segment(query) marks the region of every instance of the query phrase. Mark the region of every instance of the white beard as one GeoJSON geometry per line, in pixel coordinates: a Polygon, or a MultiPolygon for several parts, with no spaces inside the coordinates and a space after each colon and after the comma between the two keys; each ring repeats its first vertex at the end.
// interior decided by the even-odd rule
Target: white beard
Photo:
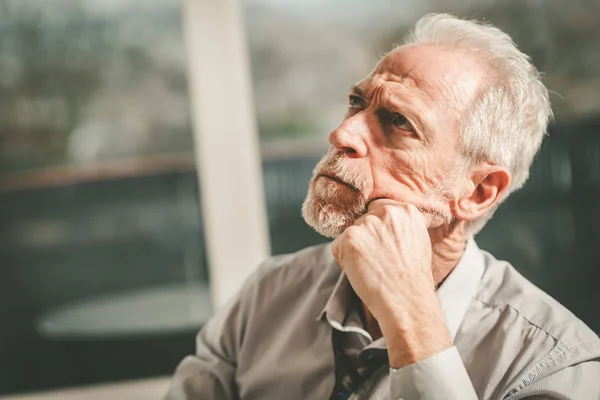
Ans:
{"type": "MultiPolygon", "coordinates": [[[[306,199],[302,206],[302,215],[306,223],[323,236],[334,238],[341,234],[350,226],[354,224],[355,220],[366,213],[369,201],[369,181],[348,166],[345,155],[338,153],[328,153],[321,160],[314,169],[306,199]],[[350,185],[353,189],[324,177],[319,177],[320,174],[333,175],[350,185]]],[[[449,206],[449,201],[452,197],[451,189],[464,167],[457,166],[447,175],[428,193],[420,196],[423,204],[433,204],[437,203],[438,207],[434,208],[422,207],[421,211],[436,214],[445,221],[451,221],[453,216],[449,206]]]]}
{"type": "Polygon", "coordinates": [[[334,238],[339,235],[347,228],[352,225],[357,218],[366,213],[368,201],[366,194],[367,184],[366,180],[347,166],[344,161],[346,156],[329,153],[323,157],[314,169],[307,196],[302,207],[302,215],[307,224],[326,237],[334,238]],[[354,189],[320,176],[323,173],[334,175],[353,187],[354,189]]]}

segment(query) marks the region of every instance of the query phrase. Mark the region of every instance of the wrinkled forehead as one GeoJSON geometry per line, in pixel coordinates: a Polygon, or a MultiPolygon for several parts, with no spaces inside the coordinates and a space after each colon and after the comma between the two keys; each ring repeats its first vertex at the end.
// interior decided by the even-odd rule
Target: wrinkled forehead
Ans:
{"type": "Polygon", "coordinates": [[[387,54],[378,64],[372,73],[357,85],[364,91],[368,92],[375,89],[379,85],[391,82],[396,83],[415,94],[423,96],[434,102],[440,101],[456,109],[462,110],[470,104],[486,80],[486,70],[483,64],[474,55],[462,50],[431,44],[426,45],[420,44],[403,46],[387,54]]]}

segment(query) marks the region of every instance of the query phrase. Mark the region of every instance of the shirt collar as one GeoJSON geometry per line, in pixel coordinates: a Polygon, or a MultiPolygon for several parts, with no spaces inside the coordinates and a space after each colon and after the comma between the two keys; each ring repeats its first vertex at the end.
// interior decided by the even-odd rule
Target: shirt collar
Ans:
{"type": "MultiPolygon", "coordinates": [[[[441,307],[446,320],[450,335],[454,339],[465,315],[470,301],[475,294],[484,271],[484,256],[472,237],[467,242],[465,250],[459,262],[440,287],[437,292],[441,307]]],[[[355,324],[345,324],[346,317],[349,311],[350,298],[352,289],[344,271],[343,270],[325,306],[319,315],[317,320],[321,320],[325,316],[330,325],[336,329],[343,331],[359,333],[372,340],[367,331],[355,324]]]]}
{"type": "MultiPolygon", "coordinates": [[[[338,330],[345,332],[354,332],[362,334],[372,341],[370,334],[364,329],[356,323],[348,323],[348,315],[351,310],[349,309],[352,293],[352,288],[343,269],[330,296],[323,310],[321,311],[317,320],[322,320],[324,316],[331,326],[338,330]]],[[[342,269],[337,264],[337,268],[342,269]]]]}

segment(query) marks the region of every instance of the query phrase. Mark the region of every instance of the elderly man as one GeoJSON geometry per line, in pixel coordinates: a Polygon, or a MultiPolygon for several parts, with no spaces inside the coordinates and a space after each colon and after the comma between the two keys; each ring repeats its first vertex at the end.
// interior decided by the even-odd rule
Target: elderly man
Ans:
{"type": "Polygon", "coordinates": [[[472,238],[503,200],[527,180],[529,167],[546,131],[551,114],[547,91],[528,57],[516,48],[510,37],[498,29],[446,15],[423,16],[404,45],[385,55],[370,75],[351,88],[347,113],[340,126],[328,136],[333,147],[316,167],[302,212],[307,223],[335,242],[267,260],[247,282],[228,306],[218,312],[197,336],[197,354],[184,359],[175,374],[167,399],[428,399],[549,399],[600,400],[600,339],[565,308],[518,274],[512,266],[479,249],[472,238]]]}

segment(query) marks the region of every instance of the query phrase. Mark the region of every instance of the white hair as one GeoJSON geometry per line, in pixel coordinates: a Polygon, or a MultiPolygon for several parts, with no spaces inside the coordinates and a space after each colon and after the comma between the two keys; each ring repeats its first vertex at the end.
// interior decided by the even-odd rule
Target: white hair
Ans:
{"type": "MultiPolygon", "coordinates": [[[[512,182],[503,199],[513,191],[522,187],[529,175],[529,169],[547,131],[548,124],[553,117],[547,89],[541,81],[540,74],[530,60],[529,56],[521,52],[508,34],[493,26],[475,21],[463,20],[447,14],[430,14],[419,19],[413,31],[405,40],[405,44],[433,44],[460,49],[473,54],[486,64],[490,81],[479,92],[475,100],[461,122],[460,141],[462,154],[469,164],[488,162],[505,167],[512,174],[512,182]]],[[[468,232],[475,235],[493,215],[495,207],[491,212],[469,222],[468,232]]]]}

